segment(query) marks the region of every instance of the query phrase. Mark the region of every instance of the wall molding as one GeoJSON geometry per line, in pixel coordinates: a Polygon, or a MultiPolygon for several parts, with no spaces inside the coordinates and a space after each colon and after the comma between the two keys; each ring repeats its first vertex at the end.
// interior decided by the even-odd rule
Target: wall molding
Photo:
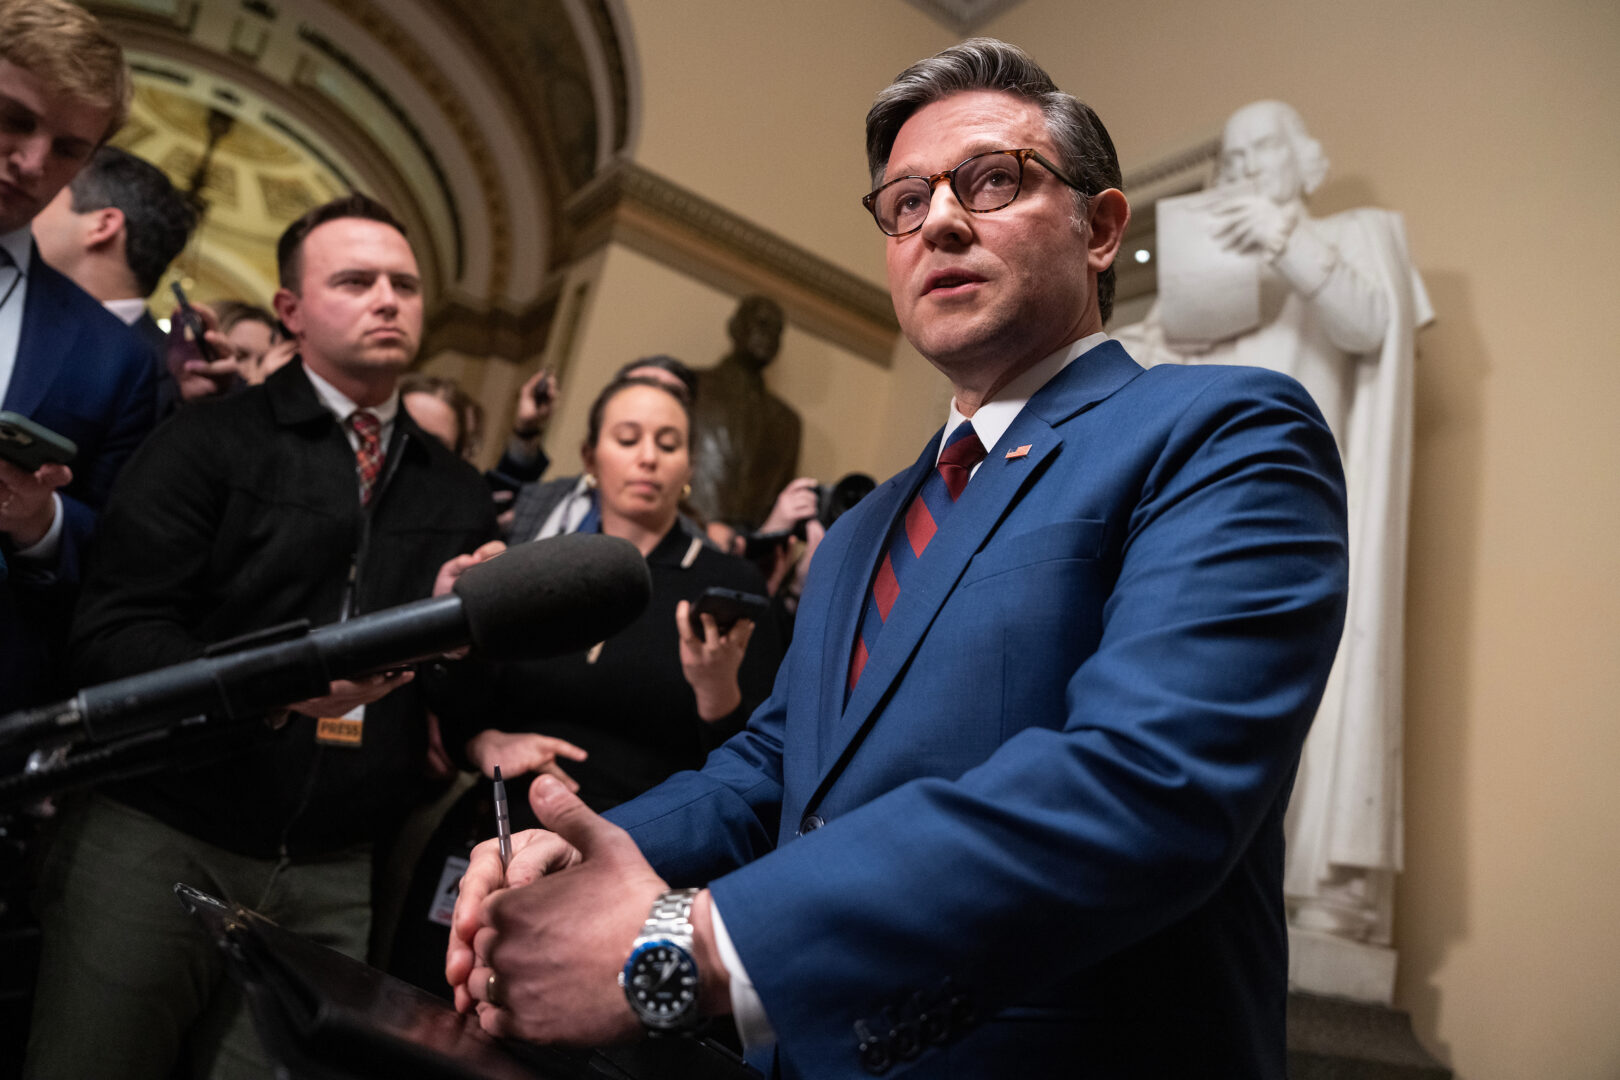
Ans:
{"type": "Polygon", "coordinates": [[[418,354],[417,366],[445,351],[450,351],[474,358],[496,358],[522,365],[544,352],[559,303],[561,276],[554,276],[537,299],[520,310],[513,310],[501,305],[485,307],[454,297],[444,299],[426,316],[421,347],[418,354]]]}
{"type": "Polygon", "coordinates": [[[1123,177],[1123,189],[1130,198],[1156,199],[1170,195],[1186,193],[1206,187],[1212,178],[1219,159],[1221,136],[1213,135],[1184,148],[1158,157],[1138,167],[1125,171],[1123,177]]]}
{"type": "Polygon", "coordinates": [[[883,367],[889,367],[900,329],[887,290],[751,222],[737,214],[635,163],[619,159],[568,201],[564,210],[571,232],[568,257],[573,263],[611,240],[738,297],[753,292],[767,294],[781,303],[792,323],[883,367]]]}

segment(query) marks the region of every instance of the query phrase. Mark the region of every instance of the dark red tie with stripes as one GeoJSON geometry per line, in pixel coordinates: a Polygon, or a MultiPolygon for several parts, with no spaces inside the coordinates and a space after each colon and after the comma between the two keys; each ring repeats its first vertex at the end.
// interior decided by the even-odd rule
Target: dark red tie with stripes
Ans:
{"type": "Polygon", "coordinates": [[[376,483],[382,471],[383,457],[380,437],[381,425],[377,416],[368,411],[358,410],[349,416],[349,424],[357,436],[356,459],[362,506],[368,505],[373,495],[376,483]]]}
{"type": "Polygon", "coordinates": [[[932,538],[945,521],[968,482],[972,470],[987,453],[970,422],[963,422],[951,433],[934,472],[929,475],[895,527],[866,600],[852,656],[846,694],[853,691],[883,627],[932,538]]]}

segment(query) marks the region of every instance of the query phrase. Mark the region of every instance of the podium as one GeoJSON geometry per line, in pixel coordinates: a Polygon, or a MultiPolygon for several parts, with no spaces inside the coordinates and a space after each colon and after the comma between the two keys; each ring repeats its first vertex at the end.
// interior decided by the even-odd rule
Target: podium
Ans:
{"type": "Polygon", "coordinates": [[[475,1016],[459,1014],[447,1002],[365,964],[285,930],[252,910],[230,904],[183,884],[175,884],[176,897],[222,950],[232,978],[241,983],[257,1032],[269,1057],[289,1076],[303,1080],[360,1080],[364,1078],[408,1076],[431,1080],[747,1080],[760,1080],[760,1075],[722,1045],[697,1037],[661,1038],[593,1050],[568,1050],[492,1038],[479,1027],[475,1016]]]}

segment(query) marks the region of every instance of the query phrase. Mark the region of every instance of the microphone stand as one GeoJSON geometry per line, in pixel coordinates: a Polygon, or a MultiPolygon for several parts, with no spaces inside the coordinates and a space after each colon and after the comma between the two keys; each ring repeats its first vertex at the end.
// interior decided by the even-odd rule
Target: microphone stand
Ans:
{"type": "Polygon", "coordinates": [[[8,809],[32,804],[42,799],[109,782],[133,778],[164,770],[192,768],[233,755],[261,737],[252,726],[200,715],[161,729],[145,731],[74,751],[68,744],[32,752],[19,772],[0,771],[0,816],[8,809]]]}

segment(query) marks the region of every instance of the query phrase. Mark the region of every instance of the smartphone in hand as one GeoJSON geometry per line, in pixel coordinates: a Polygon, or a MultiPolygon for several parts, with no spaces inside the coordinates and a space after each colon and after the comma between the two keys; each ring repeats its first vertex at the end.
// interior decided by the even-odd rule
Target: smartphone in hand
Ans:
{"type": "Polygon", "coordinates": [[[17,413],[0,410],[0,458],[31,474],[45,463],[70,465],[77,453],[76,444],[71,440],[17,413]]]}
{"type": "Polygon", "coordinates": [[[546,376],[536,381],[531,390],[531,395],[534,405],[538,408],[544,408],[552,399],[552,393],[551,389],[552,381],[548,371],[546,376]]]}
{"type": "Polygon", "coordinates": [[[206,326],[201,316],[190,303],[181,285],[177,282],[171,282],[171,287],[178,304],[177,316],[189,332],[203,360],[212,363],[219,359],[214,347],[206,339],[206,326]]]}
{"type": "Polygon", "coordinates": [[[706,637],[701,615],[708,614],[713,617],[718,631],[724,635],[741,619],[749,619],[757,624],[770,615],[770,602],[765,596],[711,585],[689,609],[689,623],[700,641],[706,637]]]}

